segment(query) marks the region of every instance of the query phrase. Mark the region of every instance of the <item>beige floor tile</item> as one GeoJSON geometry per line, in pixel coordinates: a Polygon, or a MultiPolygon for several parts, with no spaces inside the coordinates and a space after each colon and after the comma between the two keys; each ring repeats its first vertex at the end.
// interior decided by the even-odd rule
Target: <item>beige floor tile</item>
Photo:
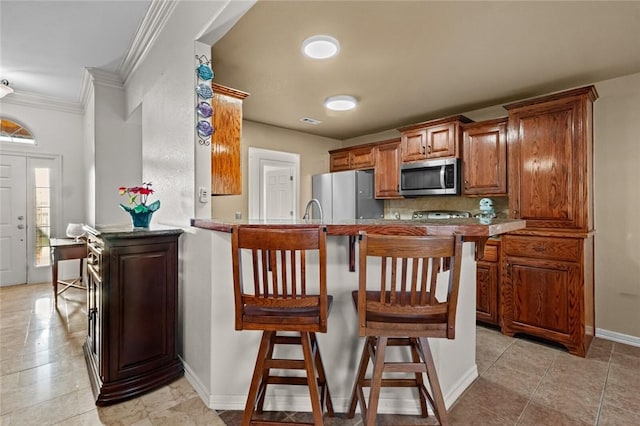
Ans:
{"type": "Polygon", "coordinates": [[[632,410],[609,405],[605,403],[601,409],[598,421],[598,426],[635,426],[640,425],[640,412],[632,410]]]}
{"type": "Polygon", "coordinates": [[[532,401],[537,404],[545,406],[549,410],[562,414],[585,423],[594,424],[597,416],[598,410],[602,397],[603,388],[598,386],[588,387],[578,387],[573,385],[573,382],[560,381],[546,376],[543,381],[532,397],[532,401]]]}
{"type": "Polygon", "coordinates": [[[476,406],[482,407],[494,413],[500,418],[513,422],[515,422],[523,410],[529,399],[514,392],[510,389],[497,383],[492,382],[483,377],[479,377],[463,395],[462,399],[476,406]]]}
{"type": "Polygon", "coordinates": [[[561,353],[559,349],[554,348],[526,340],[521,340],[515,339],[513,344],[509,346],[496,362],[495,364],[511,368],[515,370],[527,373],[544,374],[551,365],[555,358],[561,353]]]}
{"type": "Polygon", "coordinates": [[[621,354],[637,358],[640,358],[640,347],[636,347],[616,342],[613,346],[613,352],[617,354],[621,354]]]}
{"type": "Polygon", "coordinates": [[[83,389],[52,398],[49,398],[45,401],[21,410],[13,411],[11,415],[11,425],[52,425],[74,416],[84,413],[93,409],[94,403],[91,393],[86,391],[89,389],[83,389]]]}
{"type": "Polygon", "coordinates": [[[587,426],[595,424],[593,423],[588,423],[569,416],[563,413],[535,403],[530,403],[526,408],[517,423],[518,426],[541,426],[545,425],[562,426],[587,426]]]}
{"type": "Polygon", "coordinates": [[[152,425],[164,426],[183,425],[203,425],[224,426],[225,424],[220,418],[214,410],[207,408],[199,397],[195,396],[163,411],[151,413],[148,419],[152,425]]]}
{"type": "Polygon", "coordinates": [[[493,364],[481,377],[495,385],[499,386],[527,399],[530,398],[542,380],[543,374],[539,373],[518,371],[506,366],[493,364]]]}

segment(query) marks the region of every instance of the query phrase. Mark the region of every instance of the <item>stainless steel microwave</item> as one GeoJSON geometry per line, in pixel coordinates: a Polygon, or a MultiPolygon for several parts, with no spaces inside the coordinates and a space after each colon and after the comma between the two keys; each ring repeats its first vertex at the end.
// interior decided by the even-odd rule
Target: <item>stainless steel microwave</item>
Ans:
{"type": "Polygon", "coordinates": [[[401,165],[400,174],[400,191],[403,196],[407,197],[411,197],[427,195],[461,195],[460,182],[461,163],[460,159],[452,158],[428,160],[418,162],[406,163],[401,165]]]}

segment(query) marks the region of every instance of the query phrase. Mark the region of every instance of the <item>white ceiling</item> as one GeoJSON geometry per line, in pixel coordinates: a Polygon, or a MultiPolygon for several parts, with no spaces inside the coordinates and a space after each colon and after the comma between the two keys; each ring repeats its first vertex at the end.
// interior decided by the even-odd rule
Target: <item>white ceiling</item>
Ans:
{"type": "Polygon", "coordinates": [[[119,73],[123,59],[152,0],[104,1],[16,1],[0,0],[0,79],[7,79],[16,92],[50,97],[69,102],[79,102],[84,68],[97,68],[114,73],[119,73]]]}
{"type": "MultiPolygon", "coordinates": [[[[260,1],[213,47],[212,64],[216,75],[214,81],[251,94],[244,102],[245,119],[339,139],[368,134],[438,117],[587,84],[640,71],[640,2],[498,2],[360,1],[260,1]],[[340,55],[327,61],[313,61],[300,55],[300,44],[307,36],[325,33],[341,41],[340,55]],[[322,106],[323,99],[334,94],[352,94],[361,101],[355,111],[329,114],[322,106]],[[317,127],[299,122],[304,116],[323,121],[317,127]]],[[[7,78],[17,92],[44,95],[79,102],[83,70],[86,66],[119,73],[122,60],[151,1],[0,1],[0,78],[7,78]]]]}

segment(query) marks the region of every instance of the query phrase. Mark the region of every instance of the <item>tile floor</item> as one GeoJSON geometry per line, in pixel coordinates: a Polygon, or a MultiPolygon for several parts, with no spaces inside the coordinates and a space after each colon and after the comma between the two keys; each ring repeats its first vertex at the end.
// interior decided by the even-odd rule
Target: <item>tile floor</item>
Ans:
{"type": "MultiPolygon", "coordinates": [[[[0,288],[0,426],[17,425],[240,425],[241,411],[215,411],[207,408],[190,385],[184,378],[144,396],[116,405],[98,408],[94,406],[82,350],[86,327],[84,293],[72,288],[60,297],[58,309],[54,309],[50,284],[0,288]]],[[[569,355],[561,348],[521,338],[509,338],[492,329],[478,326],[477,361],[480,377],[449,410],[450,423],[456,425],[640,425],[640,348],[596,339],[585,359],[569,355]]],[[[385,415],[379,417],[379,424],[392,425],[434,424],[433,418],[385,415]]],[[[309,413],[278,412],[267,414],[270,418],[308,421],[309,413]]],[[[350,420],[339,414],[333,419],[326,418],[326,425],[361,425],[360,415],[350,420]]]]}

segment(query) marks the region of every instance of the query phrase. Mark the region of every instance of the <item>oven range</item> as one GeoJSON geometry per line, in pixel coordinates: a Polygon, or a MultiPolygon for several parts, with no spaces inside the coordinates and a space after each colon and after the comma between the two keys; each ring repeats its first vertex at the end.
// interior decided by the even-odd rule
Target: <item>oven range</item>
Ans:
{"type": "Polygon", "coordinates": [[[470,212],[466,211],[440,210],[425,210],[423,211],[415,211],[412,215],[413,220],[421,220],[427,219],[431,220],[436,219],[441,219],[464,218],[470,218],[471,216],[470,212]]]}

